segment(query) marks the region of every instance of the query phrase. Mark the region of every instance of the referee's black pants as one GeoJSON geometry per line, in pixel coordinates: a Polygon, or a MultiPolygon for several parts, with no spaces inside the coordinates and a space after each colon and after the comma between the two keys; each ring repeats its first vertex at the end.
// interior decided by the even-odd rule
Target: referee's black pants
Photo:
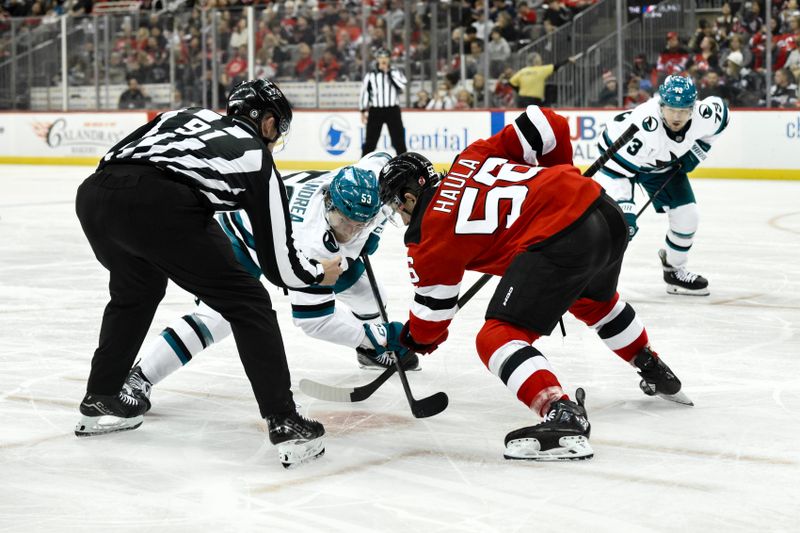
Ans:
{"type": "Polygon", "coordinates": [[[104,312],[97,349],[92,360],[86,392],[113,395],[119,391],[143,341],[170,279],[220,313],[230,324],[243,365],[256,397],[262,417],[294,409],[290,383],[290,376],[279,326],[268,293],[258,280],[251,276],[236,260],[231,245],[198,192],[173,180],[154,167],[139,165],[113,165],[92,175],[79,187],[76,200],[76,211],[83,229],[98,260],[110,273],[109,290],[111,298],[104,312]]]}
{"type": "Polygon", "coordinates": [[[375,150],[378,142],[383,125],[386,124],[388,129],[392,144],[397,155],[403,154],[407,151],[404,136],[405,134],[401,116],[401,110],[399,106],[394,106],[390,107],[369,107],[365,135],[365,141],[362,147],[362,157],[375,150]]]}

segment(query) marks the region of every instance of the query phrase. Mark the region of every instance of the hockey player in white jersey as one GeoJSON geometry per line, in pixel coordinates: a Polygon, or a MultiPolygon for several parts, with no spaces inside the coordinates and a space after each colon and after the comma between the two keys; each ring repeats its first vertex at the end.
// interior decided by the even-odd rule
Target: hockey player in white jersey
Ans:
{"type": "Polygon", "coordinates": [[[709,295],[707,279],[687,269],[688,253],[693,244],[699,221],[698,206],[687,175],[706,158],[711,146],[729,124],[729,114],[727,106],[723,100],[713,95],[696,103],[697,90],[691,78],[673,75],[668,77],[660,87],[657,95],[631,111],[620,114],[607,124],[599,142],[600,151],[604,152],[633,123],[640,129],[631,140],[604,165],[594,177],[619,204],[629,225],[629,237],[633,238],[638,230],[634,200],[635,185],[640,184],[652,200],[653,206],[659,213],[667,213],[669,225],[664,248],[659,250],[667,292],[671,294],[709,295]]]}
{"type": "MultiPolygon", "coordinates": [[[[380,151],[364,156],[356,165],[344,167],[330,172],[302,172],[284,177],[296,247],[306,253],[321,258],[341,256],[348,266],[334,286],[289,290],[293,320],[308,336],[357,349],[359,367],[383,369],[394,364],[388,353],[377,354],[367,333],[368,328],[373,337],[386,342],[386,333],[360,254],[372,254],[377,249],[382,230],[391,213],[388,207],[383,209],[379,199],[377,174],[391,156],[380,151]]],[[[209,346],[231,335],[230,324],[218,313],[199,300],[194,311],[175,320],[143,348],[140,361],[130,372],[125,383],[126,388],[149,402],[151,388],[209,346]]],[[[260,277],[262,272],[253,245],[252,228],[245,212],[236,211],[217,214],[217,220],[231,241],[237,259],[254,277],[260,277]]],[[[414,353],[402,354],[405,369],[419,370],[418,357],[414,353]]],[[[385,302],[384,290],[379,287],[385,302]]]]}

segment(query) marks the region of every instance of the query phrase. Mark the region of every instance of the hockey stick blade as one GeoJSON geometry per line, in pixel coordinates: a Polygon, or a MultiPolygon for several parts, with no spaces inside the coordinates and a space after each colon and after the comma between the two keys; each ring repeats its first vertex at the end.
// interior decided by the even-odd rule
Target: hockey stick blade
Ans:
{"type": "Polygon", "coordinates": [[[310,397],[325,401],[355,403],[363,401],[370,397],[375,391],[397,371],[396,366],[391,366],[385,370],[376,378],[372,381],[362,386],[346,387],[340,387],[327,385],[308,379],[301,379],[299,383],[299,387],[301,391],[310,397]]]}
{"type": "Polygon", "coordinates": [[[682,392],[678,392],[678,393],[671,395],[664,394],[660,393],[656,393],[656,396],[666,400],[684,405],[690,406],[694,406],[694,403],[682,392]]]}
{"type": "Polygon", "coordinates": [[[448,396],[443,392],[438,392],[428,397],[413,401],[411,406],[412,408],[412,414],[417,418],[424,418],[433,416],[439,414],[447,408],[449,401],[448,396]]]}

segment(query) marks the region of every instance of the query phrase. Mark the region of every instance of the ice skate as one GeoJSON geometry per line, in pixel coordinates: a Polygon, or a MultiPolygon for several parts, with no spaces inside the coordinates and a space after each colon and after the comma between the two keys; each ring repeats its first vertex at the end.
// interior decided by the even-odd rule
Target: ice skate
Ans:
{"type": "Polygon", "coordinates": [[[641,377],[640,388],[647,396],[658,396],[667,400],[686,405],[693,406],[693,402],[681,391],[681,382],[666,364],[648,347],[644,347],[635,357],[633,362],[641,377]]]}
{"type": "MultiPolygon", "coordinates": [[[[357,360],[360,368],[370,370],[384,370],[390,367],[394,364],[392,357],[387,351],[381,354],[377,354],[376,350],[368,348],[356,347],[357,355],[357,360]]],[[[410,352],[404,357],[400,359],[406,371],[420,371],[419,359],[416,353],[410,352]]]]}
{"type": "Polygon", "coordinates": [[[134,396],[142,400],[146,403],[146,412],[151,409],[151,403],[149,399],[151,394],[152,388],[151,382],[147,379],[138,365],[136,365],[130,371],[123,386],[123,390],[129,394],[134,396]]]}
{"type": "Polygon", "coordinates": [[[580,387],[576,392],[577,403],[570,400],[553,401],[546,416],[540,424],[515,430],[509,433],[505,438],[506,449],[504,455],[505,459],[539,461],[580,460],[593,458],[593,451],[589,443],[590,427],[584,405],[585,393],[580,387]]]}
{"type": "Polygon", "coordinates": [[[324,427],[320,422],[306,418],[300,415],[295,411],[275,415],[271,415],[266,418],[269,430],[269,441],[277,447],[280,461],[286,469],[312,460],[322,456],[325,451],[323,437],[325,433],[324,427]]]}
{"type": "Polygon", "coordinates": [[[663,275],[666,286],[667,294],[706,296],[710,294],[708,287],[708,280],[700,275],[689,271],[684,267],[674,267],[667,263],[666,256],[666,250],[660,249],[658,253],[663,269],[663,275]]]}
{"type": "Polygon", "coordinates": [[[97,435],[135,429],[143,423],[143,416],[147,409],[145,401],[136,396],[126,393],[123,388],[117,395],[102,395],[87,393],[80,405],[79,409],[82,416],[75,428],[75,434],[80,437],[97,435]]]}

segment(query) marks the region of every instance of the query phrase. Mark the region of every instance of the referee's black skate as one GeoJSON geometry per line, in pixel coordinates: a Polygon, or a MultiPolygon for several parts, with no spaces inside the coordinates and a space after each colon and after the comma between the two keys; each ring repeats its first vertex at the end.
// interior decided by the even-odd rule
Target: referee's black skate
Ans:
{"type": "Polygon", "coordinates": [[[269,441],[278,448],[279,458],[283,466],[287,468],[321,457],[325,453],[324,440],[325,429],[320,422],[303,417],[295,411],[267,416],[266,419],[269,430],[269,441]]]}
{"type": "Polygon", "coordinates": [[[577,403],[570,400],[553,401],[545,418],[540,424],[515,430],[509,433],[505,438],[506,449],[504,455],[505,459],[539,461],[578,460],[589,459],[594,456],[589,441],[591,428],[584,405],[585,393],[582,388],[578,388],[575,395],[577,403]]]}
{"type": "MultiPolygon", "coordinates": [[[[384,370],[394,365],[392,357],[388,352],[377,354],[376,350],[369,348],[357,347],[357,360],[360,368],[370,370],[384,370]]],[[[408,352],[401,360],[404,370],[409,371],[416,371],[421,370],[417,354],[413,352],[408,352]]]]}
{"type": "Polygon", "coordinates": [[[650,347],[646,346],[633,358],[633,363],[642,379],[640,383],[640,388],[647,396],[657,396],[667,400],[686,405],[694,406],[693,402],[681,391],[682,384],[678,378],[650,347]]]}
{"type": "Polygon", "coordinates": [[[79,409],[82,416],[75,428],[75,434],[80,437],[98,435],[134,429],[140,426],[143,421],[143,416],[147,409],[146,403],[136,396],[126,393],[123,388],[117,395],[102,395],[87,393],[80,405],[79,409]]]}
{"type": "Polygon", "coordinates": [[[666,255],[666,250],[660,249],[658,254],[662,264],[664,280],[666,284],[666,291],[670,294],[685,295],[706,296],[710,294],[708,287],[708,280],[700,275],[689,271],[684,267],[674,267],[667,262],[666,255]]]}
{"type": "Polygon", "coordinates": [[[123,390],[129,394],[137,397],[146,403],[146,408],[145,412],[149,411],[151,407],[150,397],[152,389],[152,384],[145,376],[140,367],[141,366],[136,365],[130,371],[123,385],[123,390]]]}

